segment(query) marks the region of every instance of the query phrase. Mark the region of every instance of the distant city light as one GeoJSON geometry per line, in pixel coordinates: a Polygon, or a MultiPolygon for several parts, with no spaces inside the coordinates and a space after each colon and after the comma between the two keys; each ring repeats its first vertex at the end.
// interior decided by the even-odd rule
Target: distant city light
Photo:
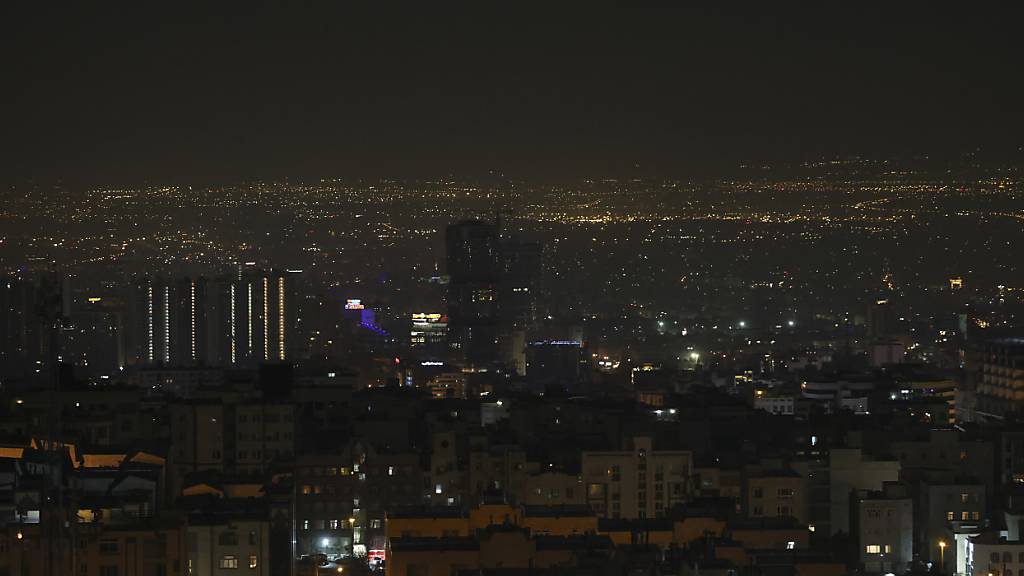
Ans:
{"type": "Polygon", "coordinates": [[[575,340],[543,340],[541,341],[535,341],[528,344],[531,346],[542,346],[546,345],[559,346],[573,346],[580,347],[582,342],[575,340]]]}

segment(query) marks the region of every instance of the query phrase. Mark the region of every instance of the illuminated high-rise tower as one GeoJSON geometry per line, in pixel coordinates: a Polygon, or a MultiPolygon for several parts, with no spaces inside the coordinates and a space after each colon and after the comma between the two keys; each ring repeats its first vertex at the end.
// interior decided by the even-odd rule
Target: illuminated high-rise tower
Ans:
{"type": "Polygon", "coordinates": [[[129,299],[129,311],[130,319],[126,336],[129,364],[153,364],[167,366],[187,366],[208,363],[207,342],[209,328],[207,318],[207,281],[202,277],[171,280],[158,276],[140,278],[133,283],[129,299]]]}
{"type": "Polygon", "coordinates": [[[136,280],[132,285],[128,300],[129,304],[130,321],[127,334],[128,358],[129,363],[146,365],[161,364],[170,364],[171,350],[169,344],[170,337],[169,320],[171,314],[170,305],[170,285],[165,279],[158,277],[144,277],[136,280]]]}
{"type": "Polygon", "coordinates": [[[295,294],[297,271],[266,270],[252,263],[240,266],[229,274],[216,278],[188,277],[171,280],[161,277],[144,277],[134,281],[129,298],[129,319],[126,333],[126,343],[129,364],[175,366],[254,364],[289,360],[297,341],[293,335],[299,321],[295,294]]]}
{"type": "Polygon", "coordinates": [[[172,293],[174,300],[171,305],[176,319],[171,325],[172,341],[172,355],[180,365],[193,365],[210,363],[206,353],[209,334],[209,325],[207,316],[208,282],[204,277],[179,279],[175,284],[175,289],[172,293]]]}
{"type": "Polygon", "coordinates": [[[250,364],[264,362],[285,361],[291,359],[292,348],[296,343],[293,334],[298,321],[296,301],[295,284],[299,271],[289,270],[269,270],[258,267],[254,262],[238,266],[231,275],[218,281],[219,299],[219,319],[216,339],[219,343],[217,356],[226,364],[250,364]]]}

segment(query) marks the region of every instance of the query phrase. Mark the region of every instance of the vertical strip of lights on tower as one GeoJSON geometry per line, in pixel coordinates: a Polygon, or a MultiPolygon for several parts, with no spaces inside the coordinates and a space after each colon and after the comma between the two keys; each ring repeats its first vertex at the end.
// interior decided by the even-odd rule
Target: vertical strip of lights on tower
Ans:
{"type": "Polygon", "coordinates": [[[236,324],[235,301],[235,284],[232,282],[230,289],[230,361],[233,365],[236,361],[236,324]]]}
{"type": "Polygon", "coordinates": [[[268,278],[264,275],[263,282],[263,309],[262,324],[263,330],[263,356],[264,360],[269,360],[269,289],[268,278]]]}
{"type": "Polygon", "coordinates": [[[279,359],[284,361],[285,357],[285,280],[283,276],[278,277],[278,304],[279,308],[278,312],[279,350],[279,359]]]}
{"type": "Polygon", "coordinates": [[[170,303],[169,286],[165,285],[164,289],[163,308],[163,331],[164,361],[165,365],[170,364],[171,355],[170,340],[170,303]]]}
{"type": "Polygon", "coordinates": [[[153,289],[151,283],[147,288],[147,358],[151,364],[154,360],[154,316],[153,289]]]}
{"type": "Polygon", "coordinates": [[[196,286],[195,281],[190,281],[190,338],[191,360],[195,361],[197,356],[196,345],[196,286]]]}

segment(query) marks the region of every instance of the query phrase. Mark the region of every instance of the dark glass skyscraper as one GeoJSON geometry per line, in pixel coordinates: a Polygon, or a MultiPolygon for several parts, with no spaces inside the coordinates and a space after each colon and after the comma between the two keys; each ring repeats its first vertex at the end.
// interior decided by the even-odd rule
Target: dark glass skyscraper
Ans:
{"type": "Polygon", "coordinates": [[[449,225],[446,231],[446,261],[449,278],[447,301],[449,319],[448,332],[448,343],[458,359],[471,364],[482,364],[495,361],[497,354],[497,303],[501,261],[499,240],[495,226],[482,221],[475,220],[449,225]]]}
{"type": "Polygon", "coordinates": [[[39,314],[39,285],[34,279],[19,275],[0,279],[0,371],[9,379],[25,377],[33,373],[37,366],[36,362],[43,362],[45,355],[45,327],[39,314]]]}

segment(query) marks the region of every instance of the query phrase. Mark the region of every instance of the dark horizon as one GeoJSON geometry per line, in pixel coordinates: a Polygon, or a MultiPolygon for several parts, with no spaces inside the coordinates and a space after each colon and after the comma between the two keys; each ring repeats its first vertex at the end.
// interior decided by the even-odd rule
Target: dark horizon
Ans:
{"type": "Polygon", "coordinates": [[[1022,81],[1016,71],[1012,20],[977,8],[889,7],[883,12],[837,7],[796,7],[778,11],[652,10],[618,6],[500,9],[358,11],[335,5],[288,11],[239,4],[176,13],[128,5],[75,6],[59,10],[5,6],[8,116],[3,154],[8,178],[97,184],[115,181],[223,181],[255,178],[384,177],[507,174],[514,177],[560,180],[598,175],[660,175],[673,177],[723,173],[742,163],[814,160],[844,156],[907,157],[923,154],[954,159],[979,148],[991,158],[1017,163],[1021,160],[1022,81]]]}

